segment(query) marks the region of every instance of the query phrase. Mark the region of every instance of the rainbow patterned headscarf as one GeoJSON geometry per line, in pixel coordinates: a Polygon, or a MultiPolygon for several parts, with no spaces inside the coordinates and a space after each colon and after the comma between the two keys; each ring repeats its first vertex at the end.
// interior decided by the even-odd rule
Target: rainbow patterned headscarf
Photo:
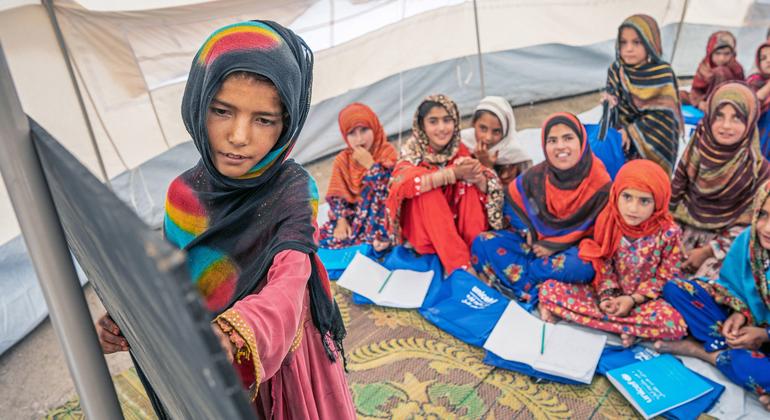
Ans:
{"type": "Polygon", "coordinates": [[[209,36],[195,56],[183,97],[182,114],[185,126],[201,155],[204,165],[218,183],[227,188],[255,187],[268,181],[287,158],[305,121],[309,110],[312,80],[312,53],[303,40],[279,25],[266,21],[248,21],[225,26],[209,36]],[[206,127],[206,113],[209,105],[225,78],[234,71],[247,71],[269,78],[276,87],[284,107],[290,118],[274,148],[246,174],[238,178],[230,178],[220,175],[214,166],[210,151],[206,127]],[[282,32],[291,33],[292,37],[282,37],[282,32]]]}
{"type": "Polygon", "coordinates": [[[206,40],[194,59],[183,97],[182,112],[185,125],[201,155],[199,163],[172,181],[167,194],[164,233],[169,241],[187,252],[190,277],[211,312],[218,314],[228,309],[237,301],[262,289],[275,256],[283,250],[293,250],[310,255],[312,270],[308,283],[312,319],[322,338],[322,343],[330,359],[335,360],[332,344],[340,351],[345,331],[341,316],[332,296],[325,270],[316,254],[318,191],[312,178],[299,164],[287,158],[307,117],[312,83],[313,54],[303,40],[291,31],[273,22],[251,21],[227,26],[216,31],[206,40]],[[244,176],[232,179],[219,173],[212,161],[206,127],[207,108],[226,76],[235,71],[253,72],[268,78],[276,87],[288,118],[274,148],[244,176]]]}

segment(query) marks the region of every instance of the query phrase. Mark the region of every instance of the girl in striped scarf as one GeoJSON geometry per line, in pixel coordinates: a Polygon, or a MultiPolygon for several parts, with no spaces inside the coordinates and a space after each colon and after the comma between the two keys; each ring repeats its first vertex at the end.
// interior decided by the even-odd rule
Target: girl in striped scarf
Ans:
{"type": "Polygon", "coordinates": [[[679,139],[682,132],[683,125],[676,77],[670,65],[662,59],[661,37],[657,23],[652,17],[645,15],[635,15],[626,19],[619,28],[616,49],[616,61],[608,68],[607,85],[603,99],[609,103],[611,111],[604,116],[600,124],[604,133],[609,125],[620,131],[627,159],[643,158],[655,161],[670,175],[673,171],[677,155],[679,139]]]}

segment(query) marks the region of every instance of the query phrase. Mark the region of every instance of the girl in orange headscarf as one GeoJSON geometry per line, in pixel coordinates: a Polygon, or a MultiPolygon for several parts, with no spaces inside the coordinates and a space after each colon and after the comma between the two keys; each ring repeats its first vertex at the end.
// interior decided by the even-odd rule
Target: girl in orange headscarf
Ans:
{"type": "Polygon", "coordinates": [[[608,204],[597,218],[593,238],[580,243],[579,258],[592,262],[596,271],[593,284],[566,284],[552,280],[546,281],[540,288],[540,312],[544,320],[553,321],[556,316],[594,328],[620,334],[624,346],[630,346],[636,337],[670,340],[682,338],[688,329],[680,314],[661,298],[662,288],[667,281],[679,276],[681,263],[684,259],[681,242],[681,231],[668,211],[671,191],[669,178],[660,166],[648,160],[635,160],[624,165],[618,173],[611,190],[608,204]]]}
{"type": "Polygon", "coordinates": [[[328,248],[339,248],[364,243],[372,244],[376,250],[383,250],[389,246],[388,232],[385,227],[385,201],[387,197],[390,175],[397,159],[397,153],[394,147],[388,143],[382,125],[374,112],[366,105],[359,103],[353,103],[342,110],[339,115],[339,128],[348,147],[336,156],[325,200],[330,204],[329,220],[320,230],[320,246],[328,248]]]}

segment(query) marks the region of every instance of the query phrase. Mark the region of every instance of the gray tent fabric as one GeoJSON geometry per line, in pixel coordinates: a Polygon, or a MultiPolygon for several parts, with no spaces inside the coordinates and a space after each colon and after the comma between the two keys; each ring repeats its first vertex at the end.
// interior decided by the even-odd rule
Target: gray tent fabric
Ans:
{"type": "Polygon", "coordinates": [[[156,410],[161,418],[198,419],[224,418],[231,419],[254,418],[255,414],[237,376],[210,327],[211,314],[207,312],[188,275],[184,253],[164,241],[158,233],[147,226],[121,201],[55,140],[38,125],[32,121],[32,134],[69,246],[110,314],[120,327],[129,344],[138,369],[149,384],[148,392],[157,396],[156,410]]]}

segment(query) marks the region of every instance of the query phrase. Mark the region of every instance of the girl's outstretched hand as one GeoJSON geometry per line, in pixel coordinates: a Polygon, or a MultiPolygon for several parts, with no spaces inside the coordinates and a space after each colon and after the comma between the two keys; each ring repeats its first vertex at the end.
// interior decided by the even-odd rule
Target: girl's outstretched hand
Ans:
{"type": "Polygon", "coordinates": [[[109,354],[122,351],[129,351],[129,346],[127,340],[122,335],[120,329],[116,323],[111,319],[110,315],[105,313],[97,322],[97,333],[102,350],[104,354],[109,354]]]}

